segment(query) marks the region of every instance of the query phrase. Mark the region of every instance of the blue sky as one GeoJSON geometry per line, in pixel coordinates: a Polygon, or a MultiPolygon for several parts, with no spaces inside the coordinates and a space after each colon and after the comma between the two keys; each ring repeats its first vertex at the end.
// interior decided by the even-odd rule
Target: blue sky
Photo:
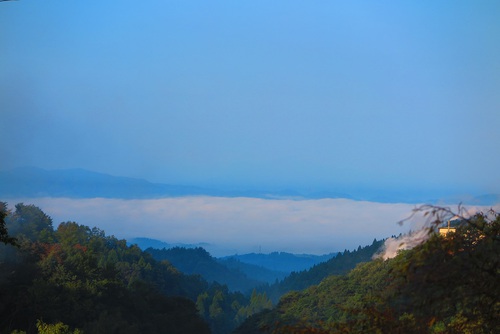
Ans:
{"type": "Polygon", "coordinates": [[[1,169],[29,165],[50,169],[79,167],[115,175],[139,177],[158,182],[232,187],[277,187],[419,189],[483,193],[500,192],[500,19],[500,2],[496,1],[216,1],[47,1],[21,0],[0,3],[0,111],[1,169]]]}

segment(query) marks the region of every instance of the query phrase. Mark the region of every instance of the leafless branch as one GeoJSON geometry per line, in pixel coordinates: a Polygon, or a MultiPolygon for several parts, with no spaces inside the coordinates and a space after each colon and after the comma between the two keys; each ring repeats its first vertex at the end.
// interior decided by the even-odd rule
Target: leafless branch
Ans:
{"type": "MultiPolygon", "coordinates": [[[[472,226],[476,228],[481,229],[469,216],[467,209],[460,203],[457,207],[457,211],[454,211],[449,207],[438,206],[429,204],[422,205],[413,209],[410,216],[398,222],[399,225],[403,225],[407,221],[413,218],[416,214],[423,213],[423,217],[428,217],[430,224],[436,226],[450,219],[455,217],[459,219],[463,222],[472,226]]],[[[492,208],[485,213],[481,212],[478,212],[474,215],[479,215],[483,216],[486,220],[491,222],[493,219],[489,219],[488,215],[493,216],[495,219],[498,215],[498,213],[492,208]]]]}

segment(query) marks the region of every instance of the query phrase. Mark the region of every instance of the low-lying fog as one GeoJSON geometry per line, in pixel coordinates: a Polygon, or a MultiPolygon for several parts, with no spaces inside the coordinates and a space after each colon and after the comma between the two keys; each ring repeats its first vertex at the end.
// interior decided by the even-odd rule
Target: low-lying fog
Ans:
{"type": "Polygon", "coordinates": [[[209,197],[185,197],[148,200],[45,198],[10,199],[8,203],[11,208],[17,203],[22,202],[38,206],[53,219],[55,228],[62,221],[73,221],[92,227],[96,226],[105,231],[107,235],[114,235],[119,238],[147,237],[164,241],[168,243],[183,243],[190,244],[207,243],[204,247],[215,256],[223,256],[237,253],[285,251],[295,253],[323,254],[357,248],[371,243],[374,238],[380,239],[417,229],[424,220],[416,218],[400,226],[397,222],[409,216],[416,205],[411,204],[393,204],[357,201],[341,199],[301,200],[209,197]]]}

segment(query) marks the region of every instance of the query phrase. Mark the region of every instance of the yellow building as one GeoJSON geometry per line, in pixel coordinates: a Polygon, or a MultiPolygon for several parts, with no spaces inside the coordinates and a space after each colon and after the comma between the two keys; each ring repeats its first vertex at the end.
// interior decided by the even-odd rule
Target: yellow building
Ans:
{"type": "Polygon", "coordinates": [[[456,232],[456,228],[451,227],[447,226],[449,227],[442,227],[437,230],[439,230],[439,234],[442,235],[446,236],[448,233],[453,232],[453,233],[456,232]]]}
{"type": "Polygon", "coordinates": [[[447,227],[442,227],[438,228],[439,234],[445,236],[449,233],[454,232],[452,233],[456,232],[456,228],[455,227],[451,227],[451,222],[459,221],[460,219],[460,218],[456,216],[448,220],[447,225],[447,227]]]}

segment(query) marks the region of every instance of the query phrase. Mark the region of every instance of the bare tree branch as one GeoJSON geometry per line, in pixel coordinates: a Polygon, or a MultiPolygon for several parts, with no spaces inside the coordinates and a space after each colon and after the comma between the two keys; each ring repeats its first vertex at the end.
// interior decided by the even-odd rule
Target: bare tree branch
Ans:
{"type": "MultiPolygon", "coordinates": [[[[492,207],[486,212],[476,212],[472,214],[460,203],[457,207],[457,211],[453,211],[450,207],[446,207],[427,204],[419,206],[413,209],[411,214],[406,218],[398,222],[399,225],[403,225],[407,221],[419,214],[423,214],[423,216],[428,218],[427,224],[429,225],[429,229],[431,232],[432,227],[436,227],[442,223],[454,218],[458,218],[462,222],[482,231],[485,230],[483,226],[477,224],[477,220],[472,219],[476,216],[481,216],[486,222],[491,223],[497,218],[500,213],[496,212],[492,207]]],[[[494,236],[495,239],[498,239],[498,236],[494,236]]]]}

